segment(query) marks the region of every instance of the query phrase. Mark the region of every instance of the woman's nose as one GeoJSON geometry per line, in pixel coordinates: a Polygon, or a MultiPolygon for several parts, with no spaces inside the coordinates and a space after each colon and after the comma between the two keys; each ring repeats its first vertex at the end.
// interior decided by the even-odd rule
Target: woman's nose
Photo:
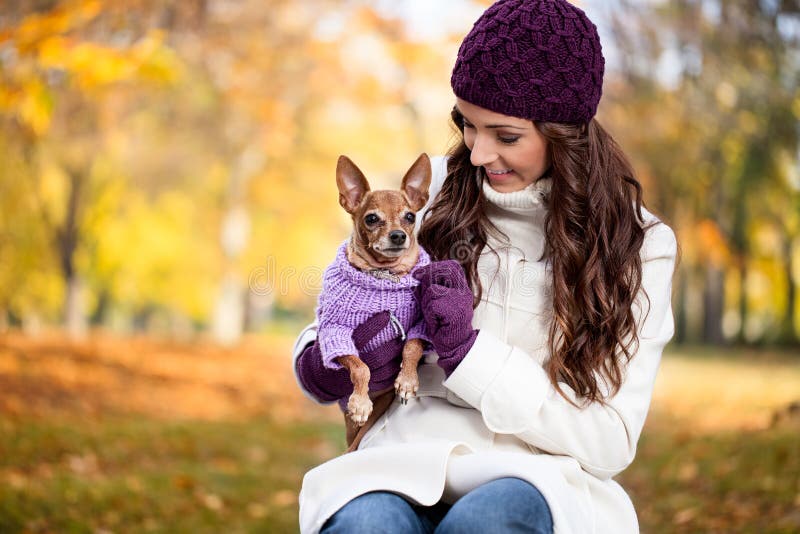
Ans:
{"type": "Polygon", "coordinates": [[[486,136],[476,135],[471,151],[471,155],[470,157],[472,165],[478,167],[492,163],[497,157],[497,153],[493,149],[490,141],[486,136]]]}

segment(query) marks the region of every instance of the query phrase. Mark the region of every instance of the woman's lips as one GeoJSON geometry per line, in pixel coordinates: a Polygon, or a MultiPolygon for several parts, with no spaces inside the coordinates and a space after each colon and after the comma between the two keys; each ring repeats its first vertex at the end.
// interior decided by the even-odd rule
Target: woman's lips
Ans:
{"type": "Polygon", "coordinates": [[[506,169],[492,170],[486,169],[486,173],[490,180],[501,180],[509,177],[515,172],[511,169],[506,169]]]}

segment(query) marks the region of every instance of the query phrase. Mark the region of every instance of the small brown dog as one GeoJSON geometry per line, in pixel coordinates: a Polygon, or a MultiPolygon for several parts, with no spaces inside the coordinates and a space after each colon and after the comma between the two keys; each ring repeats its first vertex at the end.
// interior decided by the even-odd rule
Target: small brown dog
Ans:
{"type": "MultiPolygon", "coordinates": [[[[353,235],[346,248],[347,261],[355,268],[380,279],[398,279],[408,274],[418,261],[420,253],[415,234],[415,214],[427,203],[431,174],[431,165],[427,154],[422,154],[405,174],[400,190],[371,191],[366,177],[351,160],[342,155],[338,160],[336,176],[340,204],[353,218],[353,235]]],[[[390,401],[373,412],[373,404],[369,393],[370,368],[355,354],[337,357],[336,361],[348,370],[355,389],[348,400],[347,409],[348,441],[366,424],[375,420],[388,406],[390,401]]],[[[423,351],[423,341],[419,339],[407,339],[403,347],[401,370],[393,387],[403,404],[416,394],[418,387],[417,366],[423,351]]],[[[390,394],[391,388],[378,392],[372,392],[372,398],[390,394]]]]}

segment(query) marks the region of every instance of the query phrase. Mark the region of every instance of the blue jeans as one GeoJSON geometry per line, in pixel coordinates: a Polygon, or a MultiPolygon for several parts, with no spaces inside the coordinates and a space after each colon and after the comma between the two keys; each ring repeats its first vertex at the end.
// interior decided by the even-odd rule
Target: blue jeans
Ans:
{"type": "Polygon", "coordinates": [[[550,510],[542,494],[532,485],[518,478],[501,478],[482,485],[462,497],[453,506],[442,503],[429,507],[414,505],[395,494],[381,491],[364,494],[347,503],[328,520],[321,530],[321,534],[368,534],[387,533],[418,534],[432,533],[441,534],[466,534],[523,533],[542,534],[554,532],[550,510]]]}

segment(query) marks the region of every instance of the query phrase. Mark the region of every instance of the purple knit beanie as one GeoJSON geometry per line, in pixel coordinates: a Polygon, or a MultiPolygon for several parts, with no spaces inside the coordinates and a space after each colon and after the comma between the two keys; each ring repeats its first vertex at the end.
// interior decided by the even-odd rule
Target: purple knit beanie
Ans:
{"type": "Polygon", "coordinates": [[[581,10],[564,0],[499,0],[485,11],[462,42],[451,78],[451,85],[456,96],[475,105],[506,115],[538,121],[569,123],[587,123],[595,115],[602,92],[604,60],[596,27],[581,10]]]}

